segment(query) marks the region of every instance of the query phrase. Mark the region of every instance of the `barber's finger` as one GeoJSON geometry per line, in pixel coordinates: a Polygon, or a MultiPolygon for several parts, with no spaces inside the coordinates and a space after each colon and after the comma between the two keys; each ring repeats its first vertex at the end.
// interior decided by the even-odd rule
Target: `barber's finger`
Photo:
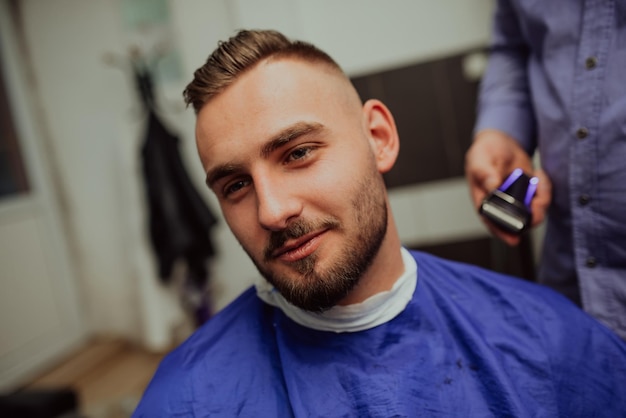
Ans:
{"type": "Polygon", "coordinates": [[[495,159],[488,162],[490,163],[481,165],[473,164],[468,166],[466,170],[466,176],[470,182],[481,189],[485,192],[490,192],[498,188],[510,170],[509,162],[504,160],[495,159]]]}
{"type": "Polygon", "coordinates": [[[486,191],[492,190],[497,187],[498,187],[502,169],[497,161],[492,158],[484,158],[481,153],[476,152],[468,155],[465,168],[466,176],[470,182],[486,191]]]}
{"type": "Polygon", "coordinates": [[[490,192],[498,188],[502,182],[502,176],[498,173],[494,172],[485,177],[482,184],[483,184],[483,189],[489,192],[490,192]]]}
{"type": "Polygon", "coordinates": [[[486,195],[498,186],[499,182],[496,175],[491,174],[486,170],[481,170],[468,175],[468,185],[471,197],[475,207],[478,208],[486,195]]]}
{"type": "Polygon", "coordinates": [[[477,164],[475,160],[470,160],[466,165],[466,176],[473,200],[475,204],[483,199],[485,195],[499,186],[501,179],[499,169],[495,164],[477,164]]]}

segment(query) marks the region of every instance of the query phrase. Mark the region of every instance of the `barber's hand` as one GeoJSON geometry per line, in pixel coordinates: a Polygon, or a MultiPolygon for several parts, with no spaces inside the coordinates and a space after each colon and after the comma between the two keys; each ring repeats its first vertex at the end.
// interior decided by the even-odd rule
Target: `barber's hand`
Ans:
{"type": "MultiPolygon", "coordinates": [[[[535,176],[539,179],[535,195],[531,203],[532,219],[532,226],[536,226],[544,220],[546,212],[551,200],[551,182],[542,169],[534,170],[529,156],[513,138],[497,130],[485,130],[478,133],[465,157],[465,172],[474,206],[478,209],[486,195],[500,186],[506,177],[516,168],[522,168],[527,174],[535,176]]],[[[481,216],[482,220],[493,234],[509,245],[513,246],[519,244],[520,237],[503,231],[481,216]]]]}

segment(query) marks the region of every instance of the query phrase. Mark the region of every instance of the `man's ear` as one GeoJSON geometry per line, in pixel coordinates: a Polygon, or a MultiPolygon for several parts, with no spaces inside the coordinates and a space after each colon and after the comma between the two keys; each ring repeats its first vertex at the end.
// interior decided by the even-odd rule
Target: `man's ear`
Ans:
{"type": "Polygon", "coordinates": [[[398,155],[399,149],[399,138],[395,123],[393,116],[387,107],[381,101],[374,99],[369,99],[363,106],[364,118],[366,127],[376,160],[379,172],[384,173],[388,172],[394,165],[398,155]]]}

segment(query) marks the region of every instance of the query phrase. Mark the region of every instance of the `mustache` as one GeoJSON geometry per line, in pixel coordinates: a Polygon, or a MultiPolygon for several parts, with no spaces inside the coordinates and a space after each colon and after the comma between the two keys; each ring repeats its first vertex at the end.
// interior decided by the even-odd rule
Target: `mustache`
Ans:
{"type": "Polygon", "coordinates": [[[289,239],[296,239],[317,230],[326,229],[335,229],[339,228],[340,224],[338,220],[334,218],[325,218],[321,220],[313,222],[311,222],[301,219],[295,221],[289,224],[285,229],[278,231],[272,231],[269,237],[268,244],[264,251],[264,257],[266,261],[272,260],[272,255],[275,251],[283,246],[289,239]]]}

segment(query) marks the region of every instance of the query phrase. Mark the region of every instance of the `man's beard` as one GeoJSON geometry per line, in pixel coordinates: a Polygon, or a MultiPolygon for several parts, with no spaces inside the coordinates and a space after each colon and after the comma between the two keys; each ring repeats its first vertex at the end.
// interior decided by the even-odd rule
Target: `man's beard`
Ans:
{"type": "MultiPolygon", "coordinates": [[[[383,179],[376,179],[373,185],[371,181],[363,181],[357,189],[352,202],[355,216],[353,231],[346,231],[338,219],[331,217],[313,222],[302,219],[295,220],[284,230],[272,232],[262,262],[251,257],[260,273],[292,304],[308,311],[322,312],[334,306],[347,296],[370,266],[381,246],[387,231],[387,209],[385,196],[381,189],[376,187],[383,179]],[[275,261],[271,256],[274,250],[281,247],[287,240],[297,238],[312,232],[321,230],[337,231],[347,238],[345,246],[332,254],[337,254],[331,265],[323,270],[317,268],[318,254],[314,253],[307,257],[288,264],[289,268],[293,269],[294,273],[279,273],[268,264],[275,261]]],[[[332,248],[325,251],[332,252],[332,248]]]]}

